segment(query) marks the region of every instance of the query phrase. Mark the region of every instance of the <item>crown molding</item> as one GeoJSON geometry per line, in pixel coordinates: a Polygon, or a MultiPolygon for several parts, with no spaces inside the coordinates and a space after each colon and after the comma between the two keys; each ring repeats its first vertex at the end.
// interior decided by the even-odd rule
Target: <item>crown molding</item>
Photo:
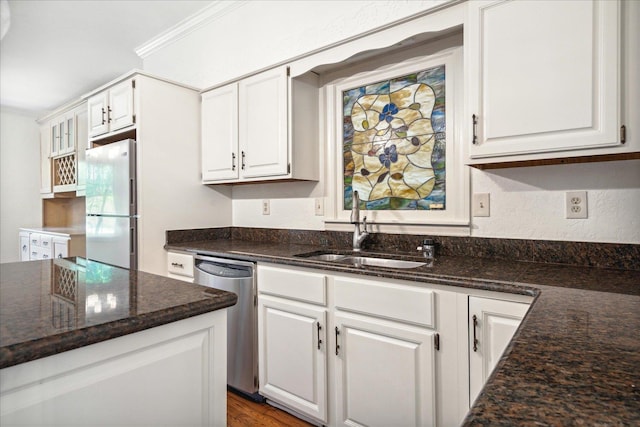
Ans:
{"type": "Polygon", "coordinates": [[[165,31],[161,33],[135,49],[136,54],[143,59],[160,49],[184,37],[199,28],[213,21],[218,19],[248,3],[249,0],[240,0],[230,1],[216,0],[195,14],[187,18],[165,31]]]}

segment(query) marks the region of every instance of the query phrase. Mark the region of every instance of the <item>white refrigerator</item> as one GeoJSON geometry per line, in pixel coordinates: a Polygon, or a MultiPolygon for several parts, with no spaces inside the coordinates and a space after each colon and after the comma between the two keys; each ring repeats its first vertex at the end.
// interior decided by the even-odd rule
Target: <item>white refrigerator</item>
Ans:
{"type": "Polygon", "coordinates": [[[130,269],[137,269],[137,242],[136,175],[135,140],[127,139],[87,150],[86,157],[87,170],[86,191],[86,255],[88,259],[130,269]]]}

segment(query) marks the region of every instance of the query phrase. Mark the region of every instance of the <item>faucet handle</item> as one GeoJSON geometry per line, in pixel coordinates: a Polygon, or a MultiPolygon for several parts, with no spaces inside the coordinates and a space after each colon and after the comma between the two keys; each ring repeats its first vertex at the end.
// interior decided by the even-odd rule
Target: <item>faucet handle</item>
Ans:
{"type": "Polygon", "coordinates": [[[364,216],[363,220],[362,224],[363,222],[363,230],[366,234],[367,231],[367,218],[368,217],[364,216]]]}
{"type": "Polygon", "coordinates": [[[417,247],[417,250],[422,252],[423,256],[428,259],[433,259],[435,256],[435,247],[433,239],[424,239],[422,243],[422,245],[417,247]]]}

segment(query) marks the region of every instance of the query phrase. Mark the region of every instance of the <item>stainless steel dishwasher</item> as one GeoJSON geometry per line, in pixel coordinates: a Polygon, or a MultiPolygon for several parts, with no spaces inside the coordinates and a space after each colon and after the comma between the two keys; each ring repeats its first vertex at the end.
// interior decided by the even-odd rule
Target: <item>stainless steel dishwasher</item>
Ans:
{"type": "Polygon", "coordinates": [[[256,304],[255,263],[200,255],[194,255],[194,281],[198,284],[235,293],[239,296],[237,304],[228,308],[227,321],[227,382],[229,387],[254,400],[264,400],[258,393],[257,309],[256,304]]]}

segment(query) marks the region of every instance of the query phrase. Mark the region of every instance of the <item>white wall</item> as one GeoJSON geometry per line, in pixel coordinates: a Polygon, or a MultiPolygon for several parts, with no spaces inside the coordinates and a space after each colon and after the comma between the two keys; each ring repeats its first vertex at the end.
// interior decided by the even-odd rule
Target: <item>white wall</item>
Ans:
{"type": "Polygon", "coordinates": [[[42,225],[42,205],[40,195],[40,155],[39,128],[34,117],[3,109],[0,113],[0,263],[19,261],[20,257],[18,234],[20,227],[36,227],[42,225]]]}
{"type": "Polygon", "coordinates": [[[472,218],[472,235],[490,237],[559,240],[630,243],[640,243],[640,160],[502,169],[488,171],[472,170],[473,193],[490,193],[490,217],[472,218]],[[565,219],[565,192],[576,190],[587,190],[588,219],[565,219]]]}
{"type": "Polygon", "coordinates": [[[214,20],[192,32],[181,39],[143,58],[143,66],[145,71],[201,88],[206,88],[238,77],[329,45],[411,15],[446,1],[440,0],[357,0],[317,0],[313,1],[263,0],[259,1],[234,2],[242,6],[233,8],[233,2],[217,2],[227,7],[214,20]]]}
{"type": "MultiPolygon", "coordinates": [[[[219,17],[174,43],[154,52],[144,59],[144,70],[198,87],[206,88],[278,63],[414,14],[440,2],[428,1],[252,1],[227,11],[219,17]]],[[[636,218],[640,209],[640,166],[637,161],[567,165],[472,172],[472,192],[491,193],[491,218],[472,218],[472,236],[633,243],[640,243],[640,227],[636,218]],[[568,190],[588,190],[589,219],[584,220],[568,220],[564,218],[564,193],[568,190]]],[[[324,186],[322,182],[318,184],[299,183],[267,184],[233,188],[233,226],[316,229],[324,229],[322,218],[314,215],[314,198],[323,196],[324,186]],[[261,215],[261,204],[264,199],[270,199],[271,216],[261,215]]]]}

